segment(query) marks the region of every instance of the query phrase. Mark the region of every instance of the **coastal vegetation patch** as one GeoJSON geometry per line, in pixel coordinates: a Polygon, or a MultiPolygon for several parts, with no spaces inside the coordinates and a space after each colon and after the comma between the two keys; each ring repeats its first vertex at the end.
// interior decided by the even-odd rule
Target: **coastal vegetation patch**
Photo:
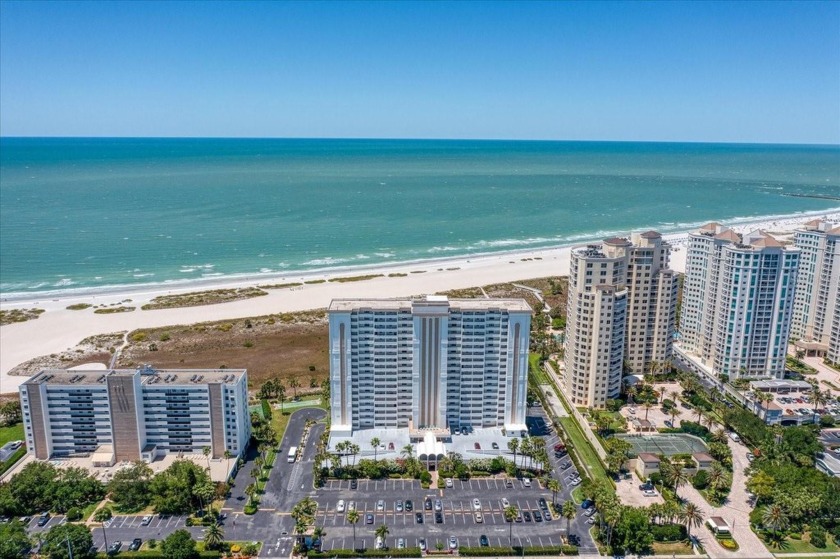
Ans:
{"type": "Polygon", "coordinates": [[[5,325],[23,322],[36,319],[46,310],[37,308],[30,308],[28,309],[13,309],[0,311],[0,325],[5,325]]]}
{"type": "Polygon", "coordinates": [[[412,271],[409,273],[416,274],[426,273],[426,270],[414,270],[416,271],[412,271]]]}
{"type": "Polygon", "coordinates": [[[302,282],[287,282],[289,283],[272,284],[260,285],[256,286],[261,289],[279,289],[297,287],[304,285],[302,282]]]}
{"type": "Polygon", "coordinates": [[[303,282],[306,284],[321,284],[326,282],[328,280],[322,279],[319,279],[315,280],[310,280],[303,282]]]}
{"type": "Polygon", "coordinates": [[[10,370],[10,375],[18,375],[29,376],[43,369],[56,368],[67,368],[90,363],[100,363],[107,364],[118,347],[122,346],[124,332],[115,332],[113,333],[91,336],[82,340],[74,347],[62,352],[36,357],[17,366],[10,370]]]}
{"type": "Polygon", "coordinates": [[[342,283],[363,281],[384,276],[383,274],[371,274],[365,275],[333,278],[328,281],[332,282],[342,283]]]}
{"type": "Polygon", "coordinates": [[[111,314],[128,312],[132,312],[136,310],[136,307],[130,306],[118,306],[116,307],[108,307],[95,309],[94,312],[96,314],[111,314]]]}
{"type": "Polygon", "coordinates": [[[93,305],[86,303],[76,303],[78,304],[73,304],[66,307],[67,310],[71,310],[75,311],[84,310],[92,307],[93,305]]]}
{"type": "Polygon", "coordinates": [[[117,367],[130,369],[146,362],[156,368],[215,368],[247,369],[251,387],[257,389],[270,379],[280,380],[288,386],[293,379],[301,388],[296,389],[299,396],[307,394],[310,386],[319,387],[329,372],[328,322],[325,309],[207,322],[185,325],[169,325],[158,328],[145,328],[128,333],[128,345],[120,352],[117,367]]]}
{"type": "Polygon", "coordinates": [[[409,274],[403,273],[390,273],[389,272],[388,277],[405,277],[409,274]]]}
{"type": "Polygon", "coordinates": [[[142,306],[142,310],[151,310],[190,307],[224,303],[268,295],[267,291],[254,287],[222,289],[171,295],[165,295],[156,297],[149,303],[142,306]]]}

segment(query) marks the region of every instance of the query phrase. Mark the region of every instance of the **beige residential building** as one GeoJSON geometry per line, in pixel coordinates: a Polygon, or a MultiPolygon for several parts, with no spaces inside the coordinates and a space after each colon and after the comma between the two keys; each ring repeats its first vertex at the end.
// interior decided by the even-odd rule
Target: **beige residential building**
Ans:
{"type": "Polygon", "coordinates": [[[795,345],[810,355],[824,356],[833,363],[840,363],[840,226],[821,220],[812,220],[796,231],[794,237],[796,247],[801,251],[800,264],[794,303],[791,337],[796,339],[795,345]]]}
{"type": "Polygon", "coordinates": [[[567,317],[565,364],[565,389],[576,406],[603,407],[607,399],[619,397],[625,364],[630,372],[642,374],[648,371],[652,362],[667,361],[671,357],[677,290],[676,276],[668,267],[670,247],[658,233],[651,231],[632,235],[631,239],[611,238],[600,243],[572,249],[567,317]]]}
{"type": "Polygon", "coordinates": [[[793,248],[786,248],[774,238],[760,231],[742,235],[717,223],[709,223],[689,235],[689,239],[680,326],[680,344],[687,357],[699,361],[713,378],[725,373],[732,379],[740,377],[784,377],[785,357],[789,337],[800,250],[793,248]]]}
{"type": "Polygon", "coordinates": [[[19,390],[27,448],[37,459],[46,460],[59,457],[88,456],[105,465],[140,460],[151,462],[166,455],[199,454],[209,448],[211,458],[237,457],[245,452],[251,433],[250,415],[248,409],[247,374],[246,370],[158,370],[145,366],[136,369],[116,370],[66,370],[46,369],[36,374],[21,385],[19,390]]]}

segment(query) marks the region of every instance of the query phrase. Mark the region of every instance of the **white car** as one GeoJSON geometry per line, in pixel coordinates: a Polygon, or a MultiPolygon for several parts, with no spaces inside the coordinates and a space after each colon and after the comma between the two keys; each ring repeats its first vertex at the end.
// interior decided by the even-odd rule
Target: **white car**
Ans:
{"type": "Polygon", "coordinates": [[[453,536],[449,538],[449,548],[455,550],[458,546],[458,542],[456,537],[453,536]]]}
{"type": "Polygon", "coordinates": [[[353,511],[356,510],[356,505],[355,501],[350,501],[348,505],[348,509],[349,511],[353,511]]]}
{"type": "Polygon", "coordinates": [[[526,487],[531,487],[531,482],[530,478],[525,478],[523,481],[523,485],[526,487]]]}
{"type": "Polygon", "coordinates": [[[508,499],[506,498],[502,498],[501,501],[503,508],[506,508],[510,506],[510,503],[508,499]]]}
{"type": "Polygon", "coordinates": [[[418,541],[419,547],[421,551],[425,551],[426,549],[426,543],[425,538],[420,538],[418,541]]]}
{"type": "Polygon", "coordinates": [[[481,508],[481,503],[479,499],[475,498],[472,503],[474,511],[480,511],[482,507],[481,508]]]}
{"type": "Polygon", "coordinates": [[[376,505],[376,510],[379,511],[384,511],[385,505],[384,500],[379,500],[376,505]]]}
{"type": "Polygon", "coordinates": [[[384,539],[380,537],[377,537],[375,543],[375,549],[380,550],[384,549],[384,539]]]}
{"type": "Polygon", "coordinates": [[[475,522],[478,523],[483,523],[483,516],[481,512],[475,512],[474,514],[475,522]]]}
{"type": "Polygon", "coordinates": [[[340,500],[339,500],[336,506],[336,511],[339,513],[344,513],[345,511],[346,505],[345,501],[342,499],[340,500]]]}
{"type": "Polygon", "coordinates": [[[448,488],[452,488],[453,486],[453,480],[450,478],[446,478],[445,482],[445,486],[448,488]]]}
{"type": "Polygon", "coordinates": [[[405,549],[406,546],[404,538],[399,538],[397,542],[397,548],[400,549],[405,549]]]}
{"type": "Polygon", "coordinates": [[[729,435],[730,439],[737,443],[738,442],[740,442],[740,438],[738,434],[734,432],[730,432],[729,435]]]}
{"type": "Polygon", "coordinates": [[[643,491],[643,495],[646,497],[655,497],[657,496],[657,492],[655,490],[649,489],[650,490],[645,490],[643,491]]]}

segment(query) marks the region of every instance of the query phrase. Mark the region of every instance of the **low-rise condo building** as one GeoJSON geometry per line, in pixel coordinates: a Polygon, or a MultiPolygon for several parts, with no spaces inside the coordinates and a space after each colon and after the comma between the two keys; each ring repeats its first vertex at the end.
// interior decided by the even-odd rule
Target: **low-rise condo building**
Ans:
{"type": "Polygon", "coordinates": [[[728,375],[731,380],[740,377],[759,378],[784,378],[785,360],[790,331],[800,252],[797,248],[788,248],[760,230],[742,235],[717,223],[709,223],[689,235],[680,328],[681,350],[685,356],[698,362],[703,373],[716,380],[722,375],[728,375]]]}
{"type": "Polygon", "coordinates": [[[795,345],[809,355],[820,356],[835,364],[840,364],[840,226],[821,220],[812,220],[796,231],[794,237],[795,245],[800,251],[800,263],[794,302],[791,336],[796,339],[795,345]]]}
{"type": "Polygon", "coordinates": [[[632,235],[630,240],[623,238],[609,238],[600,243],[573,249],[571,255],[565,350],[565,389],[576,406],[603,407],[608,399],[619,397],[624,371],[644,375],[656,363],[665,363],[671,359],[678,285],[676,274],[668,268],[670,245],[655,231],[632,235]]]}
{"type": "Polygon", "coordinates": [[[250,416],[248,411],[247,374],[245,370],[157,370],[145,366],[134,370],[43,370],[22,384],[19,389],[27,449],[39,460],[74,456],[95,456],[96,465],[111,465],[118,462],[142,460],[150,462],[169,454],[202,454],[208,448],[213,459],[241,456],[246,448],[251,434],[250,416]]]}
{"type": "Polygon", "coordinates": [[[526,429],[525,423],[531,307],[522,299],[449,299],[443,296],[429,296],[422,299],[335,299],[329,307],[330,342],[331,434],[351,437],[356,431],[408,429],[413,440],[423,439],[430,432],[444,439],[451,429],[503,428],[517,435],[526,429]]]}

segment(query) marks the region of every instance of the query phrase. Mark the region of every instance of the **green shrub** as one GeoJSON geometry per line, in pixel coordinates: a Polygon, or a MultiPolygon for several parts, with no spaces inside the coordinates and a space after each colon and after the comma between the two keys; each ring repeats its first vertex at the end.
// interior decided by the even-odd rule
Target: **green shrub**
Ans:
{"type": "Polygon", "coordinates": [[[167,332],[163,332],[159,337],[159,341],[165,342],[163,341],[169,341],[171,338],[170,334],[167,332]]]}
{"type": "Polygon", "coordinates": [[[256,513],[258,509],[259,508],[255,505],[251,504],[246,504],[243,511],[245,515],[252,515],[256,513]]]}
{"type": "Polygon", "coordinates": [[[77,521],[82,519],[82,511],[77,507],[72,507],[66,511],[66,521],[71,522],[77,521]]]}
{"type": "Polygon", "coordinates": [[[342,558],[369,557],[421,557],[421,552],[419,548],[408,548],[404,549],[393,549],[383,550],[365,549],[361,550],[339,549],[333,549],[327,552],[319,552],[311,549],[307,554],[307,557],[317,559],[328,559],[333,557],[342,558]]]}
{"type": "Polygon", "coordinates": [[[704,470],[699,470],[692,479],[692,483],[693,487],[699,490],[704,489],[708,486],[708,473],[704,470]]]}
{"type": "Polygon", "coordinates": [[[571,545],[564,545],[560,547],[563,554],[564,555],[578,555],[578,550],[577,546],[571,545]]]}
{"type": "Polygon", "coordinates": [[[267,400],[262,398],[261,403],[261,407],[263,415],[266,419],[270,419],[272,416],[272,410],[271,406],[267,400]]]}
{"type": "Polygon", "coordinates": [[[682,541],[686,539],[687,535],[685,526],[678,524],[673,524],[657,525],[653,524],[650,529],[655,541],[664,542],[669,542],[682,541]]]}
{"type": "Polygon", "coordinates": [[[820,525],[816,525],[811,529],[810,538],[810,543],[815,547],[819,548],[823,548],[827,546],[826,539],[826,533],[824,528],[820,525]]]}
{"type": "Polygon", "coordinates": [[[141,330],[136,332],[131,335],[131,339],[133,342],[137,342],[137,343],[146,341],[148,338],[148,334],[144,331],[141,330]]]}
{"type": "Polygon", "coordinates": [[[800,540],[803,538],[802,537],[801,533],[795,532],[790,532],[788,535],[789,538],[796,540],[800,540]]]}

